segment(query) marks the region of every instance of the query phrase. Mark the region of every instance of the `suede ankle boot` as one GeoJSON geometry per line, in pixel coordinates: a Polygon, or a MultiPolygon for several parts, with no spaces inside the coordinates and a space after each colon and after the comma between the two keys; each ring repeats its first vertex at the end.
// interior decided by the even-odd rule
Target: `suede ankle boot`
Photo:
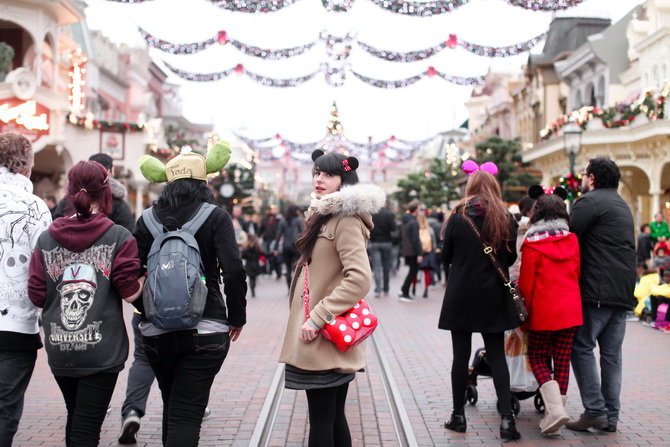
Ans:
{"type": "Polygon", "coordinates": [[[501,438],[507,440],[517,440],[521,438],[521,436],[516,427],[515,418],[513,413],[508,414],[501,414],[500,434],[501,438]]]}
{"type": "Polygon", "coordinates": [[[559,387],[558,382],[554,380],[549,380],[540,386],[540,392],[545,404],[545,415],[539,424],[541,433],[544,435],[551,433],[559,429],[569,421],[569,417],[564,407],[559,387]]]}
{"type": "Polygon", "coordinates": [[[467,425],[466,418],[464,413],[464,409],[460,409],[458,410],[453,410],[450,418],[448,422],[445,422],[444,427],[447,429],[455,431],[463,434],[466,430],[467,425]]]}

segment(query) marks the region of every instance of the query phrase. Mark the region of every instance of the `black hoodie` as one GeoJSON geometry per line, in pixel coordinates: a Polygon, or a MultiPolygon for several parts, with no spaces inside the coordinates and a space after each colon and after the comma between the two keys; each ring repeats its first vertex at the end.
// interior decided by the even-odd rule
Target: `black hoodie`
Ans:
{"type": "Polygon", "coordinates": [[[86,219],[59,218],[40,237],[31,259],[28,291],[30,300],[38,307],[43,308],[42,317],[49,364],[55,376],[83,377],[101,372],[120,372],[128,355],[128,341],[122,311],[122,300],[136,292],[139,286],[137,280],[140,269],[136,242],[125,228],[115,224],[103,214],[95,214],[86,219]]]}

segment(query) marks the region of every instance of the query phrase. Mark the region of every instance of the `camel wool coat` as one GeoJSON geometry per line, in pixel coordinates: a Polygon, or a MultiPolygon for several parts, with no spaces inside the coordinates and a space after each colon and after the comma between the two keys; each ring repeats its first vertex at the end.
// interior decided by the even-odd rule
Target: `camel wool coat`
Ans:
{"type": "MultiPolygon", "coordinates": [[[[372,275],[366,250],[370,231],[373,227],[371,215],[375,213],[385,204],[385,193],[376,185],[357,185],[342,187],[340,191],[326,195],[319,200],[313,200],[308,214],[313,217],[315,213],[332,216],[321,228],[312,253],[312,260],[309,266],[309,289],[310,293],[309,316],[321,328],[364,298],[370,290],[372,275]]],[[[340,352],[335,345],[320,334],[310,344],[299,341],[299,331],[306,318],[303,298],[304,284],[304,267],[299,265],[294,274],[290,289],[290,314],[282,350],[279,361],[307,371],[337,370],[342,373],[353,373],[365,367],[365,342],[361,343],[349,352],[340,352]]]]}

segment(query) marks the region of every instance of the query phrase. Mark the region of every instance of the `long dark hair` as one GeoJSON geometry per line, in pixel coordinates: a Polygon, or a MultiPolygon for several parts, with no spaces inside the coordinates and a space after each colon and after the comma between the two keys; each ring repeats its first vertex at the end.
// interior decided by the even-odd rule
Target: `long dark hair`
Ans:
{"type": "Polygon", "coordinates": [[[562,220],[569,223],[569,216],[564,201],[558,195],[552,194],[543,194],[536,200],[531,212],[530,220],[530,224],[533,224],[541,220],[562,220]]]}
{"type": "MultiPolygon", "coordinates": [[[[330,219],[330,215],[323,215],[315,211],[305,222],[305,230],[296,242],[296,248],[301,254],[298,265],[305,263],[311,263],[311,258],[312,252],[322,226],[330,219]]],[[[317,158],[314,163],[312,174],[314,175],[317,170],[328,174],[341,176],[342,181],[341,186],[352,185],[358,184],[359,180],[355,169],[345,170],[343,162],[348,158],[344,154],[338,153],[328,153],[317,158]]]]}
{"type": "Polygon", "coordinates": [[[205,181],[189,178],[183,178],[172,181],[166,184],[158,199],[156,200],[155,205],[161,208],[174,209],[181,207],[186,203],[210,203],[215,204],[214,198],[212,192],[205,181]]]}
{"type": "Polygon", "coordinates": [[[108,171],[100,164],[94,161],[81,161],[71,168],[68,174],[67,200],[70,204],[69,209],[73,209],[77,214],[77,218],[81,220],[88,218],[92,214],[91,209],[92,204],[97,203],[100,212],[107,215],[111,212],[112,206],[112,199],[111,190],[109,184],[108,171]]]}
{"type": "Polygon", "coordinates": [[[467,214],[469,210],[469,206],[474,199],[478,199],[479,203],[486,209],[486,213],[482,230],[482,234],[485,240],[494,247],[498,247],[510,240],[510,227],[509,218],[510,214],[502,199],[500,187],[494,176],[485,171],[476,171],[470,175],[466,187],[465,196],[457,206],[452,210],[452,214],[467,214]]]}

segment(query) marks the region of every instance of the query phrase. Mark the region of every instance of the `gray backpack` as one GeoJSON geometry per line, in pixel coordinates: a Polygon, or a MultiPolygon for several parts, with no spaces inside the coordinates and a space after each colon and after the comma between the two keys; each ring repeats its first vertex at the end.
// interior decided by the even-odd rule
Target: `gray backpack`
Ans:
{"type": "Polygon", "coordinates": [[[186,223],[179,229],[172,231],[165,231],[163,226],[156,218],[153,207],[143,211],[142,215],[144,222],[154,238],[147,260],[147,276],[143,292],[143,304],[146,318],[160,329],[181,329],[194,327],[202,318],[208,292],[199,247],[194,236],[207,219],[216,206],[208,203],[203,203],[193,218],[186,223]]]}

